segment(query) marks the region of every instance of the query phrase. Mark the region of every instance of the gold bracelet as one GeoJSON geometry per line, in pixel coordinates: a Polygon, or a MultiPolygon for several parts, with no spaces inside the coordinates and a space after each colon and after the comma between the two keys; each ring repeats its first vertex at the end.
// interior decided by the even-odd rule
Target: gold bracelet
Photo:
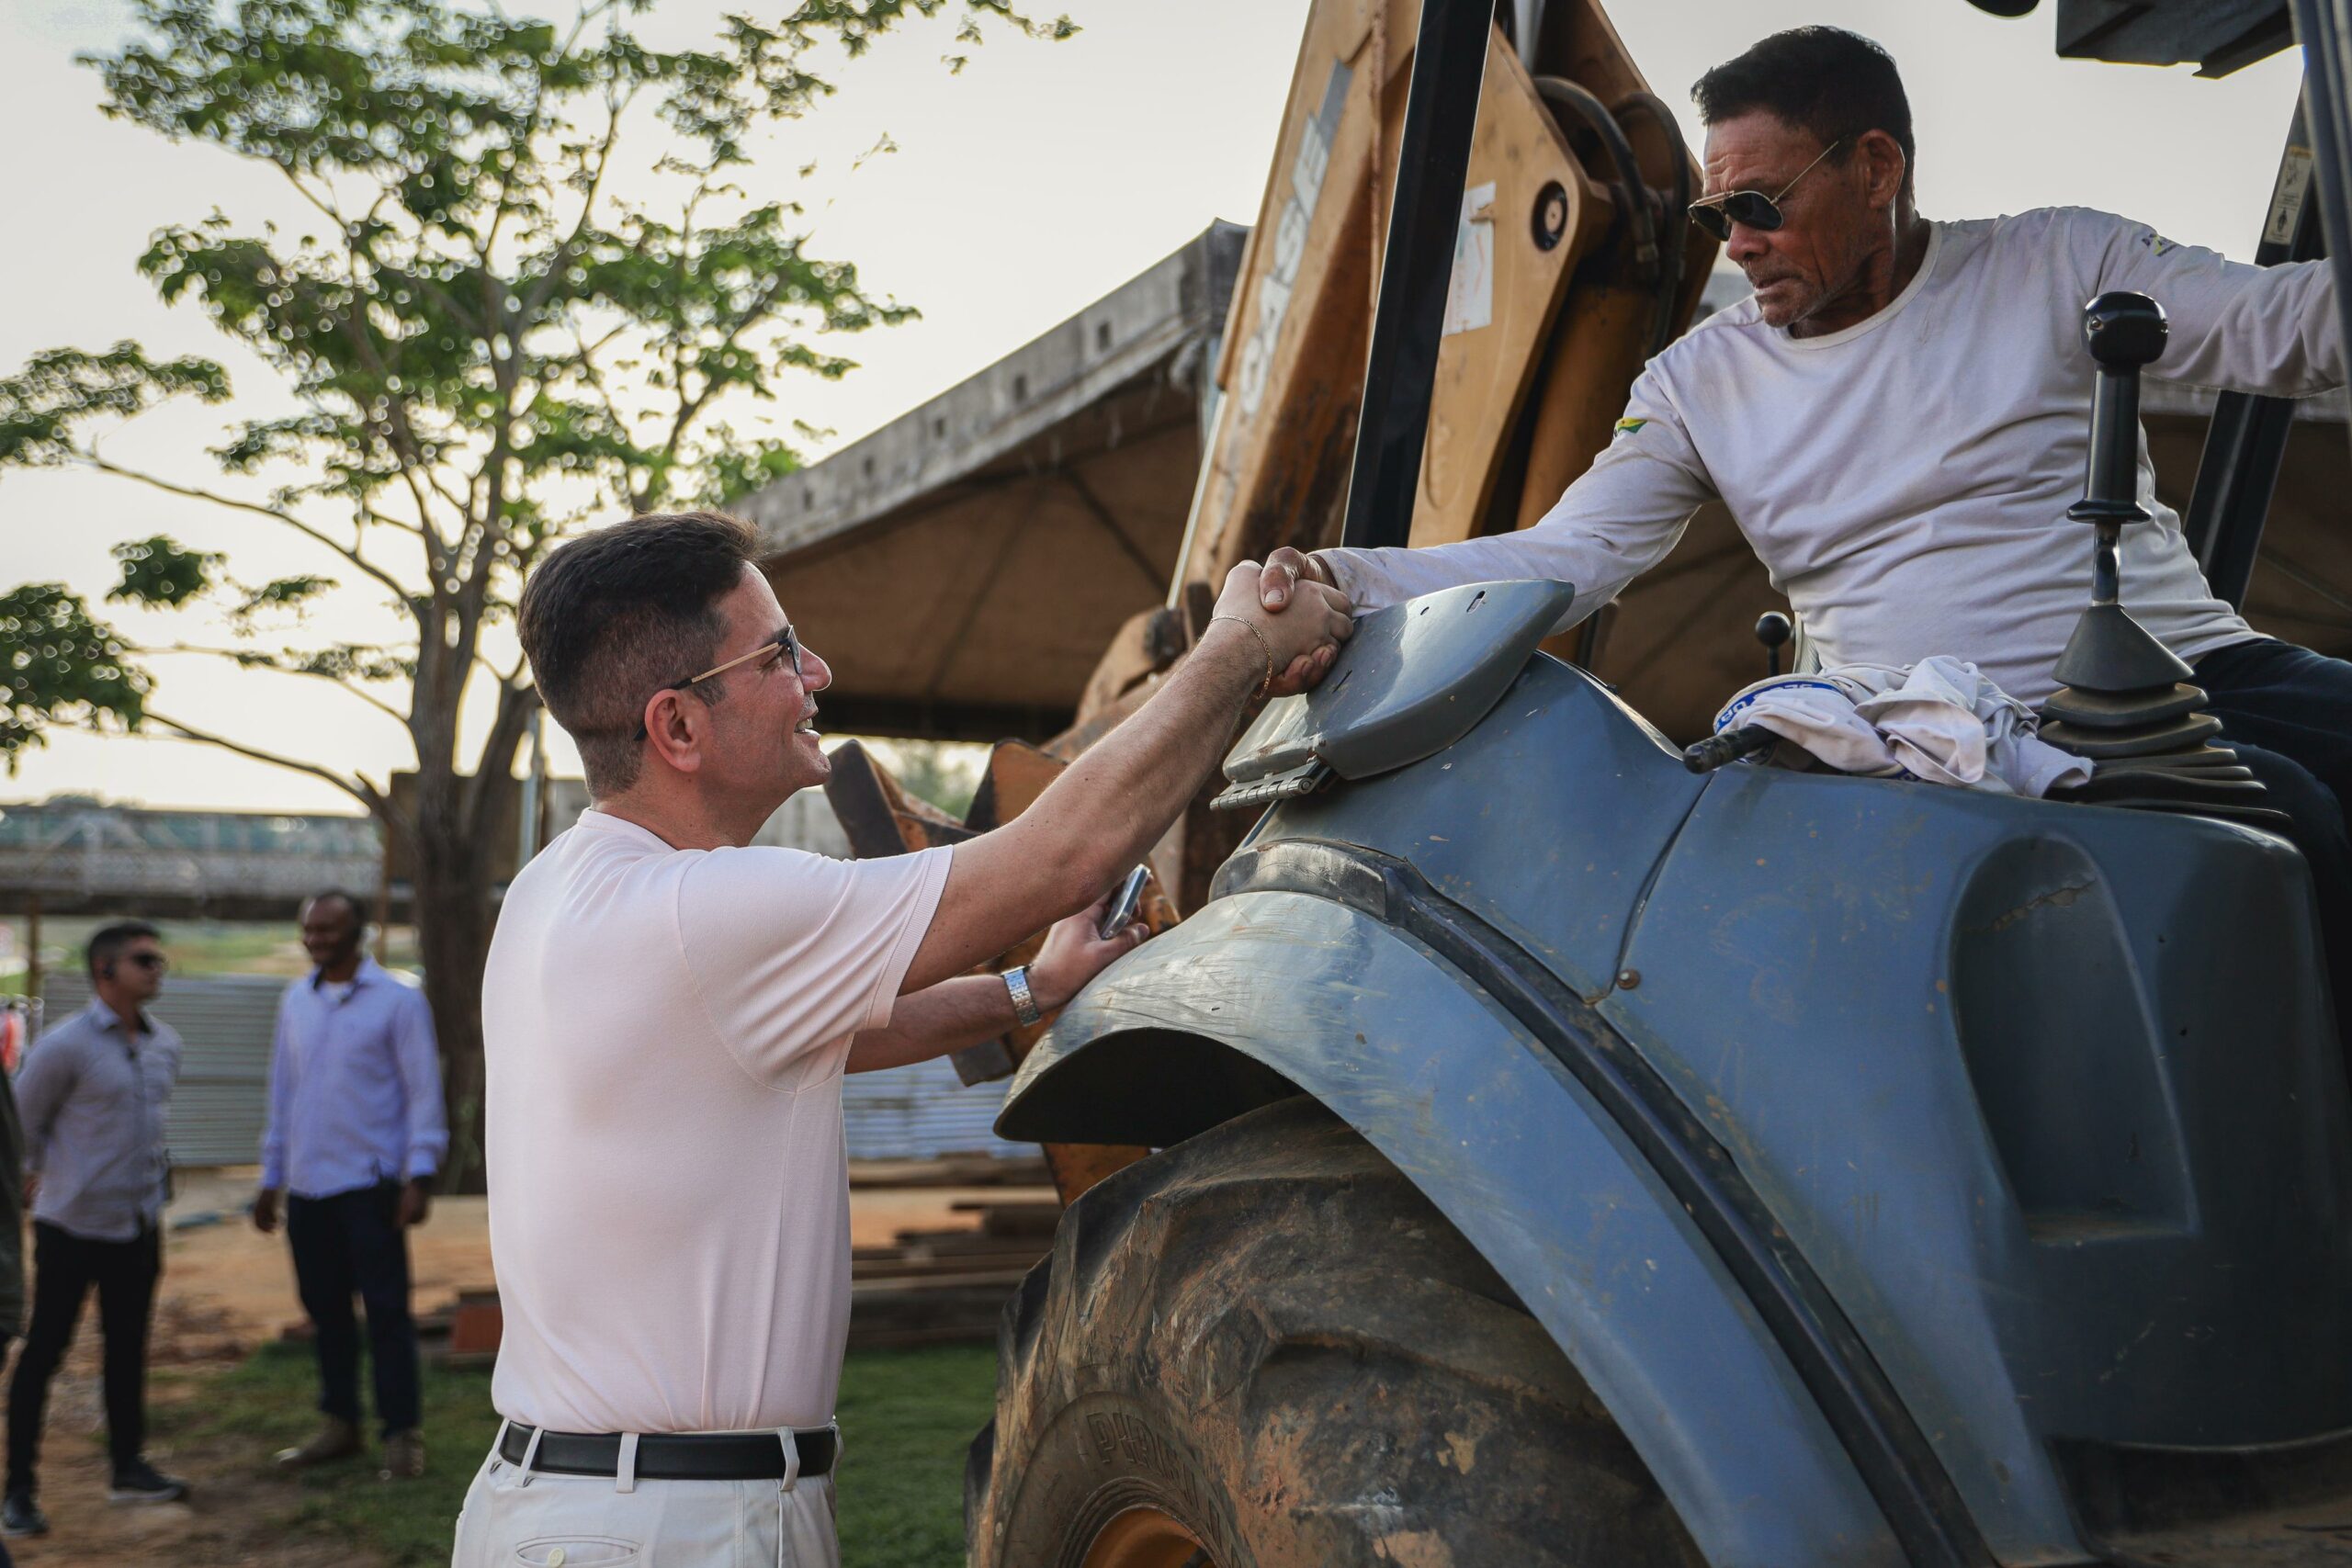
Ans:
{"type": "Polygon", "coordinates": [[[1259,643],[1266,662],[1266,674],[1253,700],[1261,700],[1266,696],[1275,674],[1274,660],[1272,649],[1261,632],[1251,623],[1241,617],[1228,615],[1218,615],[1211,616],[1211,624],[1220,621],[1227,621],[1243,626],[1259,643]]]}

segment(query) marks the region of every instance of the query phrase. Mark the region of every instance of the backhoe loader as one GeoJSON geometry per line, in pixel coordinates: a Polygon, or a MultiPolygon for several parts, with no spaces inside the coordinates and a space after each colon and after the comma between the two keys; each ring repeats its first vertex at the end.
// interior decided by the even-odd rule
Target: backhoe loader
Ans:
{"type": "MultiPolygon", "coordinates": [[[[2352,1116],[2303,858],[2259,802],[2122,767],[2098,800],[2032,800],[1744,764],[1683,743],[1763,664],[1748,627],[1776,602],[1728,517],[1714,516],[1617,605],[1555,637],[1577,584],[1469,584],[1370,615],[1322,687],[1259,714],[1206,797],[1156,854],[1159,935],[1102,974],[1038,1039],[1008,1042],[1003,1135],[1046,1144],[1069,1202],[1052,1251],[1005,1309],[997,1416],[971,1447],[966,1513],[977,1568],[1302,1568],[1306,1565],[2352,1564],[2352,1116]]],[[[1713,258],[1682,218],[1697,169],[1594,0],[1319,0],[1308,17],[1273,172],[1231,304],[1209,441],[1174,584],[1105,654],[1077,728],[1043,750],[1001,748],[968,824],[928,814],[851,756],[835,798],[910,845],[1008,818],[1180,659],[1226,566],[1284,544],[1428,544],[1530,525],[1601,448],[1639,365],[1689,322],[1713,258]]],[[[2258,260],[2352,255],[2352,6],[2344,0],[2053,0],[2061,52],[2228,71],[2301,41],[2308,73],[2258,260]]],[[[2242,600],[2277,476],[2289,410],[2265,399],[2223,398],[2185,517],[2216,587],[2242,600]]],[[[2146,300],[2103,296],[2087,322],[2082,376],[2101,387],[2082,519],[2085,557],[2111,548],[2116,471],[2152,340],[2146,300]]],[[[2117,687],[2074,709],[2102,723],[2140,699],[2117,687]]]]}

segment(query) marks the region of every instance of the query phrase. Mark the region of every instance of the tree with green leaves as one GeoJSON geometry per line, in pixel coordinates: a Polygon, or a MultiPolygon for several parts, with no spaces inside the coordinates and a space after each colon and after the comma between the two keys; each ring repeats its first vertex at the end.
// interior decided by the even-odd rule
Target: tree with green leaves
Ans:
{"type": "Polygon", "coordinates": [[[744,194],[752,138],[834,92],[820,62],[861,53],[894,26],[952,10],[961,45],[995,24],[1031,37],[1068,37],[1069,21],[1034,22],[1003,0],[800,0],[773,25],[729,15],[709,48],[664,52],[632,27],[652,0],[582,0],[568,22],[510,17],[500,6],[398,0],[136,0],[139,34],[119,51],[83,58],[105,82],[104,111],[174,140],[206,142],[277,170],[316,221],[252,232],[219,214],[159,229],[136,265],[167,302],[190,301],[280,379],[293,411],[236,423],[209,457],[227,483],[199,482],[119,463],[98,443],[110,427],[171,399],[228,400],[229,376],[206,358],[155,359],[135,344],[44,352],[0,384],[0,468],[76,466],[294,531],[322,553],[323,572],[242,583],[224,558],[159,536],[121,543],[114,598],[159,608],[210,605],[226,618],[229,662],[328,682],[401,722],[414,749],[413,789],[291,753],[283,736],[216,734],[170,718],[137,649],[59,583],[28,583],[0,594],[0,755],[13,761],[55,725],[170,734],[308,773],[348,793],[406,849],[427,987],[447,1059],[457,1180],[479,1175],[480,995],[495,833],[514,815],[515,756],[537,705],[524,666],[492,657],[523,574],[567,533],[628,513],[726,502],[796,468],[787,440],[737,433],[727,413],[774,397],[794,371],[834,378],[853,367],[820,340],[906,319],[910,310],[865,291],[853,265],[811,254],[798,207],[744,194]],[[266,637],[353,573],[394,604],[403,636],[383,642],[266,637]],[[487,705],[486,740],[464,755],[459,721],[469,701],[487,705]],[[645,175],[660,199],[624,199],[611,188],[619,168],[645,175]]]}

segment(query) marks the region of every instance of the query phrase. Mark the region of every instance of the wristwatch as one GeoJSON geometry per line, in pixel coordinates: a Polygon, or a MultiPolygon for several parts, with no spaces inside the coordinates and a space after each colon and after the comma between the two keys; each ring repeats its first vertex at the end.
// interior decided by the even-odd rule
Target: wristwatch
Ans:
{"type": "Polygon", "coordinates": [[[1034,1026],[1043,1021],[1043,1015],[1029,986],[1027,966],[1016,965],[1003,972],[1001,976],[1006,986],[1018,1022],[1024,1026],[1034,1026]]]}

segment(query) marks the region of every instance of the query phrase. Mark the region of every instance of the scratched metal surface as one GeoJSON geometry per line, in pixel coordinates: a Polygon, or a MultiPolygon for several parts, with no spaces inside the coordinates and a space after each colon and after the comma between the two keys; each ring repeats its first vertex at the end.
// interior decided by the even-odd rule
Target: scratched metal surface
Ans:
{"type": "Polygon", "coordinates": [[[1532,580],[1466,584],[1392,605],[1362,617],[1328,676],[1314,691],[1270,703],[1229,753],[1223,771],[1238,784],[1320,760],[1344,779],[1365,778],[1421,759],[1451,745],[1483,719],[1573,600],[1573,590],[1563,582],[1532,580]]]}
{"type": "Polygon", "coordinates": [[[1304,838],[1373,847],[1412,863],[1442,895],[1496,925],[1588,998],[1607,988],[1640,894],[1704,784],[1686,771],[1675,750],[1594,680],[1539,654],[1477,727],[1446,750],[1405,769],[1281,807],[1251,839],[1304,838]]]}
{"type": "Polygon", "coordinates": [[[1680,1089],[1804,1249],[1916,1410],[1974,1509],[2020,1522],[1996,1550],[2056,1552],[2074,1541],[2042,1438],[2188,1445],[2282,1441],[2352,1426],[2352,1268],[2345,1088],[2313,950],[2306,871],[2280,840],[2215,822],[1739,766],[1695,780],[1631,712],[1581,673],[1539,657],[1476,731],[1426,761],[1271,812],[1251,842],[1302,837],[1367,846],[1412,862],[1441,891],[1505,930],[1589,999],[1680,1089]]]}
{"type": "Polygon", "coordinates": [[[1108,1055],[1153,1050],[1149,1031],[1175,1029],[1225,1041],[1273,1064],[1355,1127],[1420,1189],[1511,1285],[1607,1404],[1710,1561],[1720,1568],[1873,1568],[1903,1560],[1869,1494],[1773,1340],[1665,1187],[1554,1057],[1416,943],[1341,904],[1292,893],[1248,893],[1218,900],[1112,967],[1079,997],[1024,1063],[1009,1098],[1016,1103],[1076,1050],[1108,1055]]]}
{"type": "MultiPolygon", "coordinates": [[[[1476,729],[1436,756],[1270,812],[1251,842],[1298,837],[1365,847],[1410,862],[1437,888],[1535,954],[1612,1022],[1702,1118],[1820,1275],[1914,1413],[1997,1555],[2007,1561],[2078,1561],[2082,1551],[2045,1445],[2052,1438],[2186,1447],[2287,1442],[2352,1427],[2352,1117],[2313,947],[2307,872],[2282,841],[2221,823],[1745,767],[1693,780],[1655,734],[1588,677],[1539,656],[1476,729]]],[[[1235,1042],[1328,1098],[1363,1060],[1324,1009],[1364,1010],[1342,966],[1310,942],[1237,946],[1246,963],[1202,954],[1233,912],[1216,906],[1106,974],[1124,1029],[1152,1021],[1235,1042]]],[[[1462,1210],[1509,1209],[1557,1270],[1607,1271],[1621,1255],[1575,1230],[1581,1212],[1508,1166],[1523,1153],[1492,1144],[1445,1176],[1462,1210]]],[[[1370,1096],[1341,1111],[1387,1153],[1470,1113],[1449,1077],[1455,1040],[1425,1036],[1418,1096],[1370,1096]]],[[[1695,1495],[1700,1458],[1664,1413],[1634,1406],[1639,1448],[1683,1457],[1676,1485],[1695,1495]]],[[[1109,1025],[1091,991],[1061,1032],[1063,1051],[1109,1025]]],[[[1727,1502],[1708,1516],[1732,1540],[1744,1525],[1727,1502]]],[[[1406,1007],[1393,986],[1374,1010],[1406,1007]]]]}
{"type": "Polygon", "coordinates": [[[2074,1541],[2044,1438],[2199,1447],[2280,1442],[2352,1427],[2352,1266],[2347,1266],[2346,1087],[2322,992],[2301,859],[2277,839],[2205,820],[1994,798],[1918,785],[1736,768],[1716,774],[1660,869],[1622,959],[1641,979],[1599,1005],[1722,1139],[1872,1347],[2004,1560],[2040,1560],[2074,1541]]]}

